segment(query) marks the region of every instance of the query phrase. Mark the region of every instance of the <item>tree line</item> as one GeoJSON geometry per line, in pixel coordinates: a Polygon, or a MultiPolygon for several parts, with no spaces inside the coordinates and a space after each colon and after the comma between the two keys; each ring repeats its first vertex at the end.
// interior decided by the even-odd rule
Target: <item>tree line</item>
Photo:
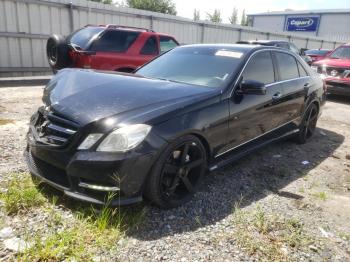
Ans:
{"type": "MultiPolygon", "coordinates": [[[[173,15],[177,15],[176,7],[172,0],[124,0],[122,3],[111,0],[89,0],[92,1],[108,4],[115,4],[121,6],[125,6],[133,8],[151,11],[167,14],[173,15]]],[[[238,8],[234,7],[230,16],[228,19],[231,24],[239,24],[243,26],[248,26],[248,21],[245,10],[244,8],[242,11],[240,24],[238,18],[238,8]]],[[[219,9],[215,9],[212,13],[206,13],[206,18],[203,20],[210,21],[216,23],[222,23],[222,18],[221,13],[219,9]]],[[[194,8],[193,16],[193,20],[197,21],[201,20],[200,11],[194,8]]]]}

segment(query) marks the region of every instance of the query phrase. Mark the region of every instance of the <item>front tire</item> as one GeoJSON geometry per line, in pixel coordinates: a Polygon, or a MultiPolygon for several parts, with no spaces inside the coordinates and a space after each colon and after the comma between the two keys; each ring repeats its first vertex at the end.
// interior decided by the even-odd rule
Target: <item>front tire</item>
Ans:
{"type": "Polygon", "coordinates": [[[314,103],[309,106],[309,107],[306,112],[300,125],[300,129],[297,135],[296,139],[299,144],[303,144],[313,135],[315,131],[318,118],[318,107],[314,103]]]}
{"type": "Polygon", "coordinates": [[[168,146],[162,153],[152,170],[148,178],[145,192],[145,196],[155,204],[164,209],[177,207],[189,201],[193,196],[201,182],[207,168],[207,162],[206,151],[202,143],[197,137],[190,135],[179,138],[168,146]]]}

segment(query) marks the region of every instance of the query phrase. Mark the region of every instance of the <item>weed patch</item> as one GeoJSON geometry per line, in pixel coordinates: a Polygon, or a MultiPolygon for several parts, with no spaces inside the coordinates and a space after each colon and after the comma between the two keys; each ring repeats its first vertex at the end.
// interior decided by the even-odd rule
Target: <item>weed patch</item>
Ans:
{"type": "Polygon", "coordinates": [[[233,240],[245,251],[250,255],[259,257],[260,260],[274,261],[289,260],[286,250],[301,249],[307,249],[308,247],[314,241],[306,233],[303,227],[303,223],[299,220],[295,218],[286,218],[280,215],[275,214],[269,215],[261,208],[257,207],[254,211],[248,212],[243,211],[236,206],[234,212],[234,217],[232,222],[235,224],[235,231],[226,236],[227,237],[233,240]]]}
{"type": "Polygon", "coordinates": [[[9,123],[14,123],[14,121],[10,119],[1,119],[0,117],[0,126],[2,125],[11,124],[9,123]]]}
{"type": "Polygon", "coordinates": [[[10,178],[5,186],[6,191],[0,193],[0,198],[4,203],[5,209],[8,214],[11,215],[17,214],[19,212],[23,212],[31,208],[41,206],[46,203],[46,200],[32,182],[30,176],[25,173],[11,173],[7,176],[10,178]]]}

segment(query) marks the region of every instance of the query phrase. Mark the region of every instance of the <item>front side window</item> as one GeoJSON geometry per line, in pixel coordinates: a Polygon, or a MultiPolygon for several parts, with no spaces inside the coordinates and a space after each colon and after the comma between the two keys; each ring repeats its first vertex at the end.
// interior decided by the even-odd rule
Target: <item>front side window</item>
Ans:
{"type": "Polygon", "coordinates": [[[286,53],[276,52],[275,53],[275,54],[280,76],[280,80],[287,80],[297,78],[299,78],[299,73],[297,63],[295,59],[292,55],[286,53]]]}
{"type": "Polygon", "coordinates": [[[158,48],[157,41],[156,37],[152,36],[148,38],[143,47],[140,53],[144,55],[157,55],[158,53],[158,48]]]}
{"type": "Polygon", "coordinates": [[[264,51],[266,52],[260,52],[253,56],[247,65],[242,75],[243,77],[243,81],[246,80],[253,80],[267,84],[273,83],[275,80],[274,74],[274,70],[271,55],[269,51],[264,51]]]}
{"type": "Polygon", "coordinates": [[[240,50],[203,47],[193,47],[189,46],[185,47],[176,48],[162,55],[144,66],[137,71],[136,74],[151,78],[155,78],[201,86],[215,88],[221,88],[226,86],[228,82],[232,77],[234,73],[238,70],[238,66],[242,61],[244,54],[240,50]]]}
{"type": "Polygon", "coordinates": [[[138,36],[139,34],[138,32],[117,30],[114,30],[110,31],[106,31],[100,38],[95,40],[92,44],[90,49],[93,51],[110,52],[124,52],[128,50],[130,46],[131,46],[138,36]]]}
{"type": "Polygon", "coordinates": [[[164,36],[160,36],[159,38],[160,44],[160,49],[161,53],[163,53],[178,46],[178,45],[172,38],[164,36]]]}

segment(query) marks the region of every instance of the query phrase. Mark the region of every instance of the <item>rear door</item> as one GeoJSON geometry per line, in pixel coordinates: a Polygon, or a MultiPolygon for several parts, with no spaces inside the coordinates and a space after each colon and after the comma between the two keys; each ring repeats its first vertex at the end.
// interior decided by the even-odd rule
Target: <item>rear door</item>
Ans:
{"type": "Polygon", "coordinates": [[[148,37],[141,49],[139,55],[140,59],[142,62],[140,65],[140,66],[145,63],[149,61],[159,54],[159,49],[158,40],[156,36],[154,35],[152,35],[148,37]]]}
{"type": "Polygon", "coordinates": [[[242,73],[242,77],[241,81],[248,80],[254,80],[264,83],[266,87],[266,95],[241,94],[233,93],[231,98],[230,105],[229,130],[229,142],[226,149],[228,150],[234,148],[262,135],[267,133],[272,130],[281,125],[283,120],[281,117],[281,111],[283,107],[281,98],[283,97],[283,90],[281,85],[276,81],[276,77],[271,52],[267,50],[268,51],[260,51],[252,56],[242,73]]]}
{"type": "Polygon", "coordinates": [[[281,109],[281,115],[283,115],[283,122],[289,122],[294,120],[300,116],[304,104],[307,91],[311,84],[312,83],[310,77],[302,64],[292,55],[285,52],[275,51],[273,53],[278,70],[278,79],[283,87],[284,97],[284,102],[281,109]]]}

